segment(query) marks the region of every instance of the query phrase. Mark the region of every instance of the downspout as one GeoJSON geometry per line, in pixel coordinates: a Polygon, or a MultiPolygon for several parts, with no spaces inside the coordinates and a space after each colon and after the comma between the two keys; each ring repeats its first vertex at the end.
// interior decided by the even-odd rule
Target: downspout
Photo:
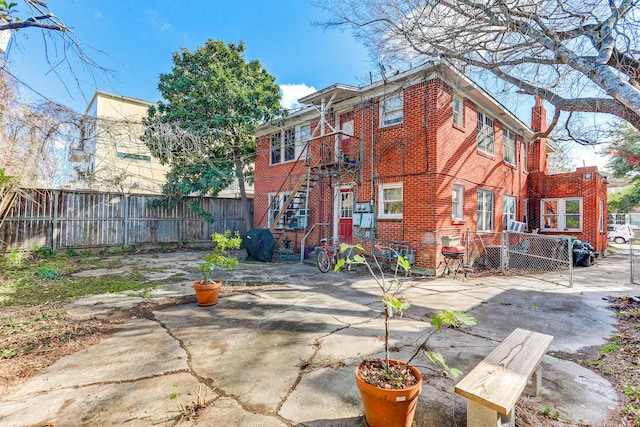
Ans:
{"type": "Polygon", "coordinates": [[[375,245],[375,232],[377,228],[377,216],[375,211],[377,207],[375,203],[374,190],[375,190],[374,179],[374,135],[375,113],[375,98],[372,97],[371,100],[370,141],[370,163],[370,186],[371,204],[374,208],[373,216],[376,220],[374,222],[374,227],[371,231],[370,239],[371,245],[371,250],[373,254],[375,245]]]}

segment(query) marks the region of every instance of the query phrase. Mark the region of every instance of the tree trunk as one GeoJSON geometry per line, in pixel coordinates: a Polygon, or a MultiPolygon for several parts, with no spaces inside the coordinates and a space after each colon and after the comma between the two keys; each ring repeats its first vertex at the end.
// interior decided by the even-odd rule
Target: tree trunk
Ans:
{"type": "Polygon", "coordinates": [[[234,149],[234,156],[236,168],[236,176],[238,180],[240,195],[242,203],[242,214],[244,218],[244,223],[245,225],[243,230],[241,230],[243,235],[252,227],[253,220],[250,207],[249,201],[247,197],[243,169],[243,164],[238,147],[239,145],[239,140],[236,140],[236,146],[234,149]]]}

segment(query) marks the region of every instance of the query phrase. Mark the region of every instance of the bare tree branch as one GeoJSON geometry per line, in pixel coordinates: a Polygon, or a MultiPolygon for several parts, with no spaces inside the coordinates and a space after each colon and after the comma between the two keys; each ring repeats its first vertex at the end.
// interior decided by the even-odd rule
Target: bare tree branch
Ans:
{"type": "Polygon", "coordinates": [[[636,0],[325,0],[317,5],[334,15],[334,19],[321,25],[327,28],[349,28],[377,60],[414,62],[431,57],[434,51],[454,64],[468,66],[472,70],[485,70],[525,93],[541,97],[563,112],[592,112],[614,115],[640,130],[640,2],[636,0]]]}

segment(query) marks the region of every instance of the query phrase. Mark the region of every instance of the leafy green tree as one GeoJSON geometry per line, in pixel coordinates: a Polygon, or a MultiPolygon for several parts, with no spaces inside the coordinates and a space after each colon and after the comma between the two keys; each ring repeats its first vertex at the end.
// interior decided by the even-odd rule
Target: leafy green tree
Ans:
{"type": "Polygon", "coordinates": [[[612,141],[609,145],[608,152],[611,158],[606,167],[611,170],[615,178],[631,178],[632,185],[629,189],[611,196],[608,202],[609,212],[617,212],[624,213],[629,211],[640,204],[640,131],[625,123],[611,131],[612,141]]]}
{"type": "MultiPolygon", "coordinates": [[[[170,167],[168,181],[163,190],[166,198],[175,199],[183,195],[215,196],[237,178],[247,227],[252,223],[244,183],[252,179],[251,166],[254,160],[255,148],[254,132],[257,126],[267,120],[283,114],[280,104],[280,90],[273,76],[266,71],[258,60],[247,61],[244,57],[245,47],[243,41],[238,44],[209,39],[204,45],[191,52],[185,48],[173,53],[173,70],[169,73],[160,75],[159,91],[166,102],[160,102],[155,106],[150,107],[143,139],[154,155],[170,167]]],[[[198,212],[206,218],[206,213],[198,212]]]]}

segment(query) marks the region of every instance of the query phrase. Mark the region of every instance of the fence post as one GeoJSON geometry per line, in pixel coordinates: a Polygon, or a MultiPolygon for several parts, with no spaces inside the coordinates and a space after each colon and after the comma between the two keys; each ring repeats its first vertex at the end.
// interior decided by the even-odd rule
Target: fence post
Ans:
{"type": "Polygon", "coordinates": [[[129,223],[130,219],[129,212],[129,195],[127,194],[122,196],[124,213],[123,234],[123,247],[128,247],[129,239],[129,223]]]}
{"type": "Polygon", "coordinates": [[[179,215],[179,236],[180,243],[184,245],[188,243],[186,240],[185,209],[185,196],[182,196],[181,199],[178,215],[179,215]]]}
{"type": "Polygon", "coordinates": [[[53,200],[53,214],[51,231],[51,249],[53,254],[55,254],[57,249],[56,243],[55,238],[56,240],[57,231],[59,224],[58,211],[58,207],[59,203],[58,196],[59,192],[57,190],[53,190],[52,194],[53,200]]]}
{"type": "Polygon", "coordinates": [[[569,268],[569,287],[572,288],[573,286],[573,257],[572,242],[571,237],[567,237],[568,258],[569,268]]]}
{"type": "Polygon", "coordinates": [[[501,270],[503,275],[506,275],[507,253],[506,232],[502,231],[500,235],[500,260],[501,270]]]}

